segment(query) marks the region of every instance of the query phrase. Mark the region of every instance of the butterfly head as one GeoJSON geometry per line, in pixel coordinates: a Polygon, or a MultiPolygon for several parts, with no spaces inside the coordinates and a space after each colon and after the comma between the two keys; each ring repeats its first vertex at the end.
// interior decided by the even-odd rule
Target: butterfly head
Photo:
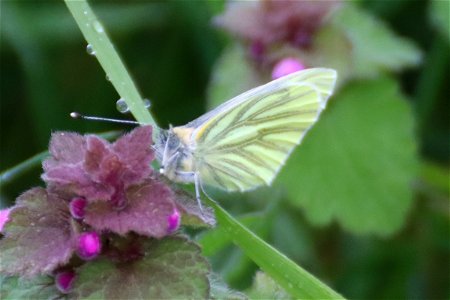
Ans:
{"type": "Polygon", "coordinates": [[[185,173],[194,171],[192,170],[193,160],[192,153],[182,139],[177,133],[176,128],[171,128],[168,130],[161,130],[160,134],[155,144],[156,156],[160,164],[160,173],[172,180],[180,182],[185,182],[186,180],[180,177],[185,173]]]}

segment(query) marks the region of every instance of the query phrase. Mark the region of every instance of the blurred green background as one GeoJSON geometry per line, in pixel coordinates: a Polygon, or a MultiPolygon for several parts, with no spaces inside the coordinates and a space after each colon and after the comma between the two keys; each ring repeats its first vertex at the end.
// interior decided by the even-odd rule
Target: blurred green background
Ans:
{"type": "MultiPolygon", "coordinates": [[[[323,118],[290,160],[274,187],[243,195],[216,195],[223,205],[267,241],[348,298],[380,299],[385,298],[449,299],[450,295],[450,217],[448,175],[450,135],[449,128],[449,7],[446,1],[361,1],[351,2],[367,16],[385,24],[394,37],[383,37],[377,32],[362,44],[358,69],[341,87],[323,118]],[[364,74],[361,66],[365,66],[375,74],[364,74]],[[344,156],[352,160],[344,164],[344,156]]],[[[132,118],[118,112],[115,106],[118,96],[95,58],[86,53],[86,43],[65,5],[59,1],[7,1],[1,3],[0,80],[0,171],[7,169],[44,150],[53,131],[101,132],[125,128],[121,125],[72,120],[68,116],[71,111],[116,118],[132,118]]],[[[236,48],[237,39],[212,25],[212,18],[225,10],[223,1],[176,1],[162,2],[140,1],[93,1],[92,6],[104,25],[144,97],[152,101],[151,111],[161,126],[184,124],[206,111],[210,106],[242,91],[251,74],[245,68],[245,60],[236,48]],[[219,76],[226,77],[225,83],[216,80],[219,76]]],[[[251,286],[256,266],[226,240],[219,229],[202,235],[200,240],[214,267],[232,287],[242,290],[251,286]]],[[[42,185],[39,166],[13,182],[1,187],[1,207],[9,206],[20,193],[33,186],[42,185]]],[[[324,33],[326,58],[337,52],[337,58],[322,66],[350,69],[339,52],[339,44],[332,46],[324,33]]],[[[347,28],[358,27],[359,15],[347,13],[334,26],[355,37],[351,42],[358,44],[358,32],[351,33],[347,28]]]]}

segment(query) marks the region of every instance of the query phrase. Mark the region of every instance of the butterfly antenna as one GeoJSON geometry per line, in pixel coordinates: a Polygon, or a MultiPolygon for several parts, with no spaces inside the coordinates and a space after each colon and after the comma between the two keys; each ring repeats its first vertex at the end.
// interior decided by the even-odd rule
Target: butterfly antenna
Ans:
{"type": "Polygon", "coordinates": [[[77,112],[71,112],[70,115],[73,119],[81,119],[95,121],[100,121],[117,123],[124,124],[140,125],[140,123],[136,121],[126,120],[115,119],[109,118],[100,117],[83,115],[77,112]]]}

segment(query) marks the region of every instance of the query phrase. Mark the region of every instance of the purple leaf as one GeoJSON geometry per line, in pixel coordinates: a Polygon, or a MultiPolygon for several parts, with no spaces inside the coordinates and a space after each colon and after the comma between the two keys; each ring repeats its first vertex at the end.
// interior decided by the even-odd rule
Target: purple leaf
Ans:
{"type": "Polygon", "coordinates": [[[84,152],[86,147],[84,137],[76,133],[66,132],[57,132],[52,134],[52,136],[49,147],[49,151],[52,157],[48,159],[44,162],[44,168],[51,168],[60,163],[63,162],[67,164],[76,164],[80,162],[84,159],[84,152]]]}
{"type": "Polygon", "coordinates": [[[137,128],[130,133],[120,138],[113,145],[95,136],[82,136],[71,133],[55,133],[50,143],[51,152],[52,156],[43,163],[45,173],[41,176],[53,189],[71,191],[74,195],[85,197],[87,201],[111,200],[115,206],[120,207],[125,201],[124,197],[126,188],[132,185],[137,184],[148,178],[151,173],[150,163],[155,158],[151,145],[152,130],[150,126],[143,126],[137,128]]]}
{"type": "Polygon", "coordinates": [[[60,265],[67,263],[73,252],[74,241],[72,237],[73,233],[70,220],[70,214],[68,210],[68,203],[54,195],[49,196],[43,188],[35,188],[26,192],[17,199],[17,203],[12,209],[10,215],[10,220],[6,225],[4,229],[4,237],[0,242],[0,272],[6,274],[11,275],[16,274],[21,275],[32,276],[41,273],[46,273],[50,272],[60,265]]]}
{"type": "Polygon", "coordinates": [[[126,165],[126,167],[122,176],[123,180],[132,183],[136,183],[141,179],[139,178],[148,177],[151,173],[151,169],[150,164],[153,160],[155,155],[151,147],[152,133],[152,128],[149,126],[142,126],[137,128],[130,133],[120,138],[114,143],[113,148],[120,158],[126,165]],[[144,141],[150,141],[147,143],[144,141]]]}
{"type": "Polygon", "coordinates": [[[110,230],[121,235],[124,235],[131,231],[147,236],[160,238],[168,234],[168,223],[167,218],[173,213],[175,206],[173,199],[173,195],[169,188],[162,183],[154,180],[148,180],[143,184],[130,187],[126,193],[126,204],[121,210],[107,202],[98,202],[90,203],[87,208],[84,221],[97,230],[110,230]]]}

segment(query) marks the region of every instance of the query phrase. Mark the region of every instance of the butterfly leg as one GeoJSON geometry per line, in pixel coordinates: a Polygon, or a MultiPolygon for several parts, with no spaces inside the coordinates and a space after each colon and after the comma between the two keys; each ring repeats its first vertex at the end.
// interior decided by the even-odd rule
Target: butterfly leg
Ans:
{"type": "Polygon", "coordinates": [[[203,212],[203,210],[200,197],[200,183],[198,173],[194,173],[194,179],[195,187],[196,197],[198,204],[199,207],[202,212],[203,212]]]}
{"type": "Polygon", "coordinates": [[[199,208],[203,213],[203,208],[201,203],[200,192],[200,179],[197,172],[192,172],[176,171],[176,175],[178,179],[182,182],[194,182],[195,186],[196,199],[198,203],[199,208]]]}

